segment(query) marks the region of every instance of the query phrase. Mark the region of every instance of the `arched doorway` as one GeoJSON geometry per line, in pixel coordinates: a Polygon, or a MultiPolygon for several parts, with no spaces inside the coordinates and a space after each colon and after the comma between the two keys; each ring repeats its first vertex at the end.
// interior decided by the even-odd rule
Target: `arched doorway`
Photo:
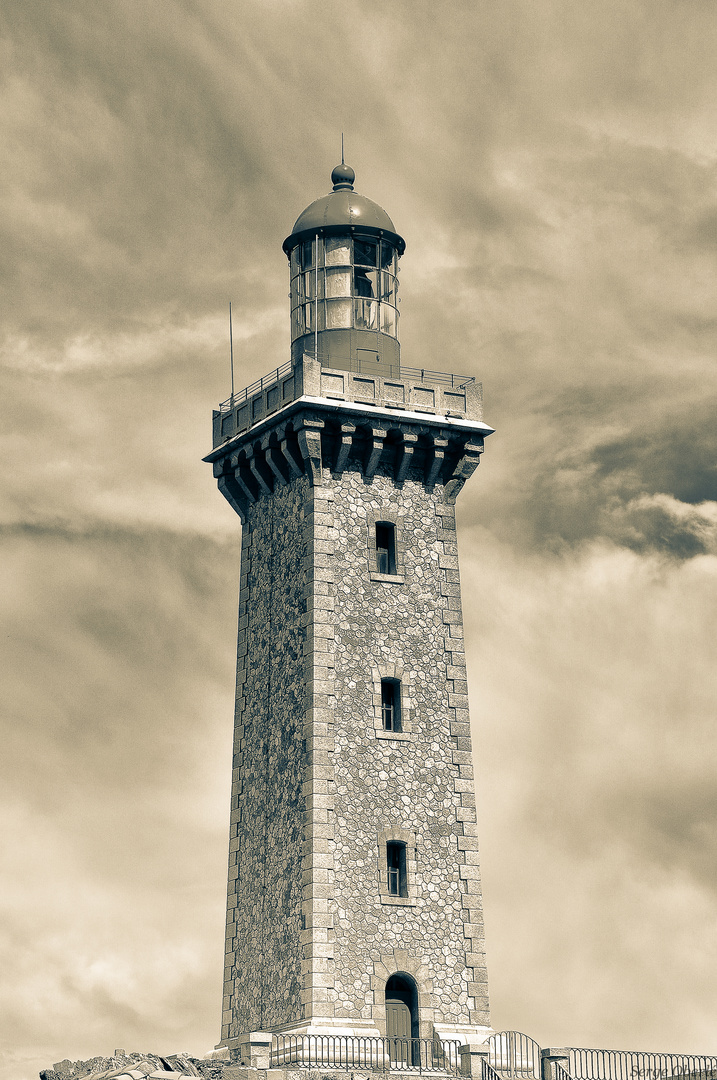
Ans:
{"type": "Polygon", "coordinates": [[[388,979],[385,990],[386,1024],[386,1035],[389,1040],[389,1054],[392,1061],[413,1065],[417,1063],[419,1055],[419,1033],[418,994],[416,984],[412,977],[405,973],[396,973],[388,979]]]}

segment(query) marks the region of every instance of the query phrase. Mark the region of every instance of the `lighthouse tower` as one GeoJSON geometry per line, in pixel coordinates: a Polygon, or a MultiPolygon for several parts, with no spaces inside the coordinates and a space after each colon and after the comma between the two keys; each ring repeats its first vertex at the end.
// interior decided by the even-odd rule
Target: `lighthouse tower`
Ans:
{"type": "Polygon", "coordinates": [[[354,171],[343,164],[332,171],[333,190],[303,211],[283,245],[290,267],[292,357],[282,366],[222,404],[214,414],[213,468],[220,489],[242,520],[242,539],[237,678],[222,1036],[220,1045],[237,1048],[248,1032],[406,1038],[413,1040],[481,1039],[488,1031],[489,1018],[472,760],[454,507],[457,495],[478,464],[489,427],[482,420],[481,388],[472,378],[403,366],[400,356],[397,270],[405,245],[386,212],[354,190],[354,171]]]}

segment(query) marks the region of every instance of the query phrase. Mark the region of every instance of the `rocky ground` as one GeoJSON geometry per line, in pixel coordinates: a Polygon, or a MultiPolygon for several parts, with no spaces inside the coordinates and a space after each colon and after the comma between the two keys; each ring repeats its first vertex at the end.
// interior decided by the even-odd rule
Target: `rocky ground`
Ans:
{"type": "Polygon", "coordinates": [[[98,1056],[84,1061],[73,1061],[66,1059],[39,1073],[41,1080],[143,1080],[150,1077],[165,1080],[176,1080],[187,1077],[199,1077],[205,1080],[222,1080],[225,1067],[229,1067],[229,1061],[198,1059],[186,1054],[176,1054],[165,1056],[135,1052],[126,1054],[124,1050],[116,1050],[111,1057],[98,1056]]]}

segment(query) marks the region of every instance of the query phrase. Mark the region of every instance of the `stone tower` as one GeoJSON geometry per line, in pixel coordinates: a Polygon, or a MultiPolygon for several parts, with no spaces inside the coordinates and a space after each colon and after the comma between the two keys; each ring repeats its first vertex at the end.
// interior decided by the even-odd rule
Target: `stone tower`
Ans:
{"type": "Polygon", "coordinates": [[[214,451],[209,455],[220,489],[242,520],[238,655],[222,1035],[220,1045],[236,1048],[247,1031],[474,1040],[487,1034],[489,1021],[477,836],[454,503],[476,466],[490,428],[482,422],[481,388],[472,378],[406,367],[399,360],[397,270],[405,245],[385,211],[353,190],[354,171],[342,164],[332,173],[333,191],[305,209],[285,243],[291,282],[291,361],[221,405],[214,415],[214,451]]]}

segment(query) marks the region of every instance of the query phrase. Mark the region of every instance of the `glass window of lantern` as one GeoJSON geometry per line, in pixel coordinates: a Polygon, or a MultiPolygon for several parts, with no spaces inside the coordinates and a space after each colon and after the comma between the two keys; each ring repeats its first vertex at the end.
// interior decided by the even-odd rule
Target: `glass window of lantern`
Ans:
{"type": "Polygon", "coordinates": [[[324,240],[325,258],[325,266],[343,266],[350,265],[351,261],[351,243],[348,237],[329,237],[324,240]]]}
{"type": "Polygon", "coordinates": [[[360,268],[356,267],[354,271],[354,295],[375,298],[378,294],[377,283],[377,271],[360,268]]]}
{"type": "Polygon", "coordinates": [[[306,299],[313,299],[316,295],[316,286],[318,280],[318,295],[321,299],[324,295],[324,271],[319,270],[318,275],[314,269],[304,274],[304,295],[306,299]]]}
{"type": "Polygon", "coordinates": [[[306,304],[304,307],[304,321],[306,332],[311,332],[314,328],[314,316],[315,310],[313,304],[306,304]]]}
{"type": "Polygon", "coordinates": [[[304,333],[303,314],[303,308],[299,307],[292,311],[291,322],[291,335],[293,341],[304,333]]]}
{"type": "Polygon", "coordinates": [[[362,240],[354,239],[354,264],[363,266],[376,267],[378,256],[378,242],[374,240],[362,240]]]}
{"type": "Polygon", "coordinates": [[[396,335],[396,309],[389,304],[381,303],[381,330],[384,334],[395,337],[396,335]]]}
{"type": "Polygon", "coordinates": [[[352,303],[350,299],[326,300],[326,329],[350,328],[352,324],[352,303]]]}
{"type": "Polygon", "coordinates": [[[292,278],[300,271],[300,256],[301,246],[298,245],[292,249],[290,255],[290,265],[291,269],[290,271],[292,278]]]}
{"type": "Polygon", "coordinates": [[[381,245],[381,269],[389,271],[395,274],[396,270],[395,261],[395,250],[392,244],[382,240],[381,245]]]}
{"type": "Polygon", "coordinates": [[[355,317],[354,324],[357,329],[378,330],[378,303],[373,300],[357,298],[354,301],[355,317]]]}
{"type": "Polygon", "coordinates": [[[396,279],[390,274],[384,272],[381,276],[382,283],[381,296],[381,300],[392,304],[396,304],[396,279]]]}
{"type": "Polygon", "coordinates": [[[339,297],[351,295],[351,274],[350,270],[342,269],[326,269],[325,288],[327,297],[339,297]]]}
{"type": "Polygon", "coordinates": [[[313,266],[313,240],[306,240],[301,245],[301,268],[305,270],[313,266]]]}

